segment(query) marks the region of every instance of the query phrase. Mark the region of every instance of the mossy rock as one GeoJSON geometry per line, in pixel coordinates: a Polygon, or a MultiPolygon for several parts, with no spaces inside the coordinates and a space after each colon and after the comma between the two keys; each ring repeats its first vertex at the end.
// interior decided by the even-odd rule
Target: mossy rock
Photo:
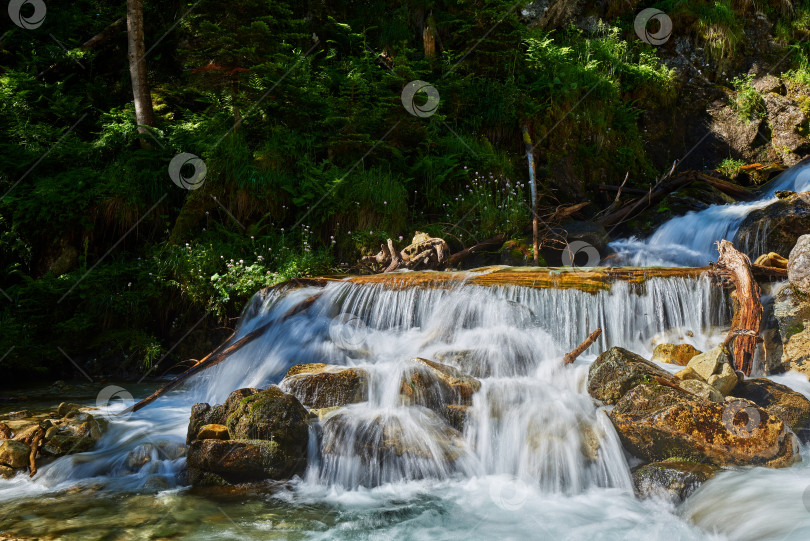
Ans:
{"type": "Polygon", "coordinates": [[[242,398],[238,406],[228,414],[225,424],[231,437],[235,440],[271,440],[282,446],[284,452],[291,455],[305,454],[308,438],[308,412],[293,395],[285,393],[275,385],[265,390],[242,398]]]}
{"type": "Polygon", "coordinates": [[[745,380],[738,384],[731,393],[735,397],[750,400],[774,416],[780,419],[803,441],[810,441],[810,401],[803,395],[783,385],[764,378],[745,380]]]}
{"type": "Polygon", "coordinates": [[[667,372],[636,354],[620,347],[613,347],[607,351],[601,354],[592,364],[589,370],[588,381],[588,391],[591,396],[607,404],[615,404],[629,391],[639,384],[656,382],[656,378],[662,378],[677,385],[677,380],[667,372]]]}
{"type": "Polygon", "coordinates": [[[257,440],[228,441],[208,439],[195,441],[189,447],[187,461],[191,483],[197,485],[209,485],[213,484],[255,482],[267,479],[284,480],[304,473],[306,466],[306,453],[290,454],[286,448],[275,441],[257,440]]]}
{"type": "Polygon", "coordinates": [[[334,366],[319,363],[312,365],[299,365],[292,367],[285,378],[280,382],[279,387],[285,391],[293,395],[305,406],[318,409],[346,405],[359,402],[365,402],[368,398],[368,375],[365,370],[358,368],[334,366]]]}
{"type": "Polygon", "coordinates": [[[199,431],[203,426],[213,424],[220,425],[224,425],[226,420],[226,411],[224,405],[212,407],[207,403],[196,403],[192,407],[187,435],[186,443],[189,444],[196,439],[199,431]]]}
{"type": "Polygon", "coordinates": [[[770,467],[787,467],[800,460],[797,437],[785,426],[783,421],[749,401],[738,399],[720,403],[699,399],[665,386],[641,384],[625,394],[610,413],[610,418],[626,450],[635,456],[653,462],[676,457],[692,461],[723,466],[760,465],[770,467]]]}

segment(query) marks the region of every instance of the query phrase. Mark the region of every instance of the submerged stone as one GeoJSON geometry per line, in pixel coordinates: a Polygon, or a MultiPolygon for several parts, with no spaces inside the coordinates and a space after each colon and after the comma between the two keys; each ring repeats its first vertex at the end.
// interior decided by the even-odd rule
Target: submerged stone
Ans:
{"type": "Polygon", "coordinates": [[[400,392],[407,404],[423,406],[442,414],[445,406],[451,404],[468,406],[472,404],[472,396],[479,390],[481,385],[480,381],[451,366],[420,358],[416,358],[411,361],[412,366],[404,371],[400,392]]]}
{"type": "Polygon", "coordinates": [[[632,474],[634,486],[637,495],[641,498],[655,497],[669,501],[674,504],[679,504],[695,491],[701,484],[710,479],[718,472],[719,468],[710,465],[693,462],[671,459],[641,466],[633,470],[632,474]]]}

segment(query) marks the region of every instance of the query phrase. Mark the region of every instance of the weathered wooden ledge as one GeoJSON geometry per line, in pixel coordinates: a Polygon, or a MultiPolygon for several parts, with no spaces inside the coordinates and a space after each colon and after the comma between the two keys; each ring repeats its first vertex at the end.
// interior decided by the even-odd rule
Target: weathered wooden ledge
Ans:
{"type": "Polygon", "coordinates": [[[388,273],[348,277],[343,280],[357,284],[381,284],[392,289],[402,289],[412,287],[450,287],[462,283],[486,286],[510,285],[540,289],[577,289],[588,292],[608,290],[617,282],[640,284],[651,278],[669,278],[678,277],[696,279],[712,270],[708,267],[691,268],[675,267],[597,267],[585,269],[544,267],[487,267],[461,272],[440,272],[432,271],[418,272],[388,273]]]}

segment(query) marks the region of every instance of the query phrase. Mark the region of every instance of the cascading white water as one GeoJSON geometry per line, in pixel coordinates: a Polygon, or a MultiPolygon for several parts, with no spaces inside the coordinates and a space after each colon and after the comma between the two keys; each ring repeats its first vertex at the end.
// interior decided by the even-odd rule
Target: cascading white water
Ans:
{"type": "MultiPolygon", "coordinates": [[[[316,362],[361,367],[369,373],[368,401],[326,413],[311,435],[310,466],[304,479],[275,495],[267,508],[214,507],[238,521],[238,529],[187,523],[184,527],[200,536],[263,537],[262,513],[277,517],[279,505],[291,509],[288,521],[299,521],[311,539],[351,539],[372,528],[380,538],[431,539],[550,538],[704,538],[705,534],[673,514],[669,503],[636,500],[632,491],[628,463],[611,423],[584,390],[589,363],[598,351],[616,344],[649,356],[653,340],[673,333],[702,349],[713,343],[712,331],[729,323],[729,311],[722,291],[703,279],[655,278],[639,285],[617,283],[607,291],[547,290],[507,286],[485,287],[461,283],[451,288],[411,287],[396,289],[334,281],[321,290],[314,287],[255,296],[240,322],[237,338],[273,320],[263,335],[225,361],[195,377],[188,385],[127,418],[116,418],[94,451],[62,458],[44,467],[33,481],[20,478],[0,482],[0,501],[13,502],[22,495],[69,494],[77,485],[104,493],[152,490],[156,477],[164,483],[163,499],[175,498],[180,507],[187,497],[171,489],[185,462],[171,451],[184,440],[190,407],[196,402],[222,403],[233,389],[277,383],[289,365],[316,362]],[[479,377],[482,386],[473,397],[463,434],[449,428],[444,418],[427,408],[403,402],[399,392],[403,373],[414,368],[413,357],[439,360],[479,377]],[[560,358],[598,325],[605,330],[600,342],[571,366],[564,366],[560,358]],[[285,318],[292,308],[323,290],[307,310],[285,318]],[[330,518],[307,519],[305,510],[325,507],[330,518]]],[[[714,530],[724,507],[691,515],[705,530],[714,530]]]]}
{"type": "MultiPolygon", "coordinates": [[[[781,190],[789,190],[800,192],[810,190],[810,160],[805,160],[779,175],[757,201],[730,205],[713,205],[704,210],[673,218],[659,227],[650,237],[643,239],[632,237],[611,242],[609,246],[618,255],[614,262],[622,265],[643,266],[703,266],[716,259],[715,242],[723,239],[732,241],[744,219],[753,211],[767,206],[775,201],[774,192],[781,190]]],[[[762,251],[755,238],[750,246],[740,247],[756,257],[762,251]]]]}

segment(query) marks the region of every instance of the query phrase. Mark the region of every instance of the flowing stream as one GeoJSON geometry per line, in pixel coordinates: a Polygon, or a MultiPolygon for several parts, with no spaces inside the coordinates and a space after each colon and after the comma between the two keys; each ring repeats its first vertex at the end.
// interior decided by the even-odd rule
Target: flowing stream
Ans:
{"type": "MultiPolygon", "coordinates": [[[[723,239],[733,241],[740,226],[750,212],[767,206],[777,200],[774,193],[781,190],[801,192],[810,190],[810,159],[804,161],[787,170],[770,182],[757,201],[732,205],[713,205],[706,209],[698,212],[693,211],[670,220],[663,224],[647,239],[632,237],[611,242],[610,247],[617,253],[619,262],[632,266],[703,266],[716,259],[715,242],[723,239]]],[[[764,251],[755,238],[751,246],[741,247],[754,259],[764,251]]]]}
{"type": "MultiPolygon", "coordinates": [[[[95,449],[45,464],[33,481],[22,475],[0,482],[0,533],[47,539],[556,539],[752,539],[810,539],[810,449],[803,449],[802,463],[783,471],[759,468],[721,473],[680,506],[653,499],[641,501],[634,496],[630,473],[635,461],[624,452],[606,413],[584,391],[588,368],[598,352],[616,344],[648,357],[657,342],[687,341],[703,351],[717,343],[730,323],[729,299],[706,279],[652,278],[642,284],[614,283],[610,289],[593,293],[572,289],[538,289],[514,286],[480,286],[463,282],[435,287],[329,282],[324,288],[306,287],[257,293],[244,312],[236,334],[241,337],[269,321],[274,322],[261,337],[150,406],[130,416],[115,416],[126,404],[116,402],[100,412],[109,415],[110,425],[95,449]],[[178,481],[186,463],[182,453],[191,405],[197,402],[222,403],[233,389],[277,384],[291,365],[316,362],[361,367],[370,374],[368,400],[328,414],[310,436],[309,466],[304,477],[256,490],[192,489],[178,481]],[[404,404],[400,397],[401,374],[412,368],[414,357],[439,360],[475,375],[481,382],[462,434],[450,429],[441,417],[424,407],[404,404]],[[561,358],[597,326],[605,330],[599,340],[570,367],[561,358]],[[380,442],[393,431],[411,453],[378,455],[380,442]],[[284,319],[289,310],[320,291],[324,293],[307,309],[284,319]],[[339,415],[342,430],[333,429],[339,415]]],[[[745,213],[769,200],[773,190],[808,186],[810,167],[787,171],[761,202],[709,209],[670,221],[648,241],[622,240],[613,245],[632,253],[633,262],[661,263],[664,246],[678,246],[677,264],[710,258],[711,242],[732,235],[745,213]]],[[[791,373],[772,378],[810,396],[807,378],[791,373]]],[[[137,399],[147,394],[143,389],[131,389],[137,399]]]]}

